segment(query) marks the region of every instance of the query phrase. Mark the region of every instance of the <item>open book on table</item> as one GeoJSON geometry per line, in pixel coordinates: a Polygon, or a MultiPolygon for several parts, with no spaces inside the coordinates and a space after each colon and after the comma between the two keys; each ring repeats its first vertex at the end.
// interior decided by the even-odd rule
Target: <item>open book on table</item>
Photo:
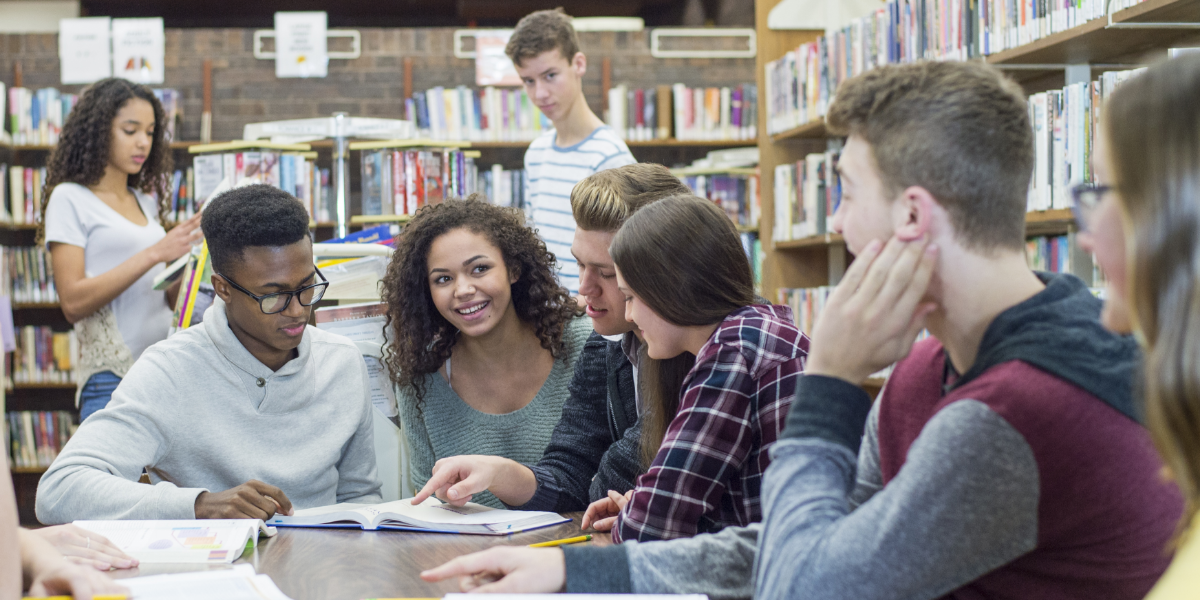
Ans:
{"type": "Polygon", "coordinates": [[[260,533],[269,537],[275,535],[275,529],[264,525],[263,521],[254,519],[231,519],[227,520],[130,520],[98,521],[76,520],[75,526],[103,535],[123,551],[144,563],[233,563],[249,547],[256,545],[260,533]]]}
{"type": "Polygon", "coordinates": [[[567,522],[571,520],[552,512],[518,511],[495,509],[472,503],[459,507],[441,503],[431,498],[416,507],[407,499],[373,505],[347,503],[297,510],[292,517],[277,515],[266,522],[270,525],[282,527],[314,527],[359,528],[366,530],[386,529],[393,530],[486,535],[506,535],[567,522]]]}

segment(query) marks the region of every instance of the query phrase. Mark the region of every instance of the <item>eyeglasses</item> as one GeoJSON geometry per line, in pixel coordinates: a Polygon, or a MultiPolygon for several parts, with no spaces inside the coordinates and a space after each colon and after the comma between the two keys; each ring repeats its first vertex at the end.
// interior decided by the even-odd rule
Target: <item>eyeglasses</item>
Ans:
{"type": "Polygon", "coordinates": [[[220,276],[236,289],[255,299],[258,303],[262,312],[266,314],[277,314],[287,309],[293,296],[303,306],[309,306],[321,300],[329,284],[327,280],[319,270],[315,268],[315,274],[321,278],[320,282],[292,291],[279,292],[260,296],[252,293],[223,274],[213,272],[220,276]]]}
{"type": "Polygon", "coordinates": [[[1105,194],[1113,190],[1111,186],[1088,183],[1079,183],[1070,188],[1072,199],[1071,209],[1079,231],[1086,231],[1088,223],[1105,194]]]}

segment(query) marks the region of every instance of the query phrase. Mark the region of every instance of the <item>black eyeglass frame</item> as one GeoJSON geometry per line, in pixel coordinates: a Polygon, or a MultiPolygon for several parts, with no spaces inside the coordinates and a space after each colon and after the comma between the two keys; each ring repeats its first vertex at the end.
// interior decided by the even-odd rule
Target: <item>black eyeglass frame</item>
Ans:
{"type": "Polygon", "coordinates": [[[314,266],[315,274],[320,277],[322,281],[291,291],[277,292],[260,296],[251,292],[223,274],[214,271],[214,275],[218,275],[236,289],[256,300],[264,314],[278,314],[283,312],[290,306],[290,302],[294,298],[303,306],[311,306],[321,300],[329,284],[327,278],[314,266]],[[263,301],[270,298],[277,297],[283,295],[289,296],[282,306],[278,311],[268,312],[263,305],[263,301]],[[319,295],[314,292],[314,298],[307,304],[300,299],[299,295],[310,289],[317,288],[321,288],[319,295]]]}
{"type": "Polygon", "coordinates": [[[1088,219],[1102,200],[1104,195],[1114,190],[1112,186],[1089,183],[1079,183],[1070,188],[1072,200],[1071,211],[1079,231],[1087,231],[1088,219]]]}

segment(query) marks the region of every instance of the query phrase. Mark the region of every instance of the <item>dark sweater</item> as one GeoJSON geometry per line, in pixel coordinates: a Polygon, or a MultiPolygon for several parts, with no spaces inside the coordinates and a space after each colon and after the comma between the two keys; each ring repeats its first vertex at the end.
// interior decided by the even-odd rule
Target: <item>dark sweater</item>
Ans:
{"type": "Polygon", "coordinates": [[[620,342],[609,341],[593,331],[576,364],[574,375],[569,385],[570,395],[563,406],[562,416],[540,461],[529,466],[538,480],[537,492],[527,503],[511,509],[561,512],[582,511],[593,501],[607,496],[608,490],[626,491],[632,489],[638,476],[644,472],[640,457],[640,438],[641,424],[637,412],[633,366],[622,350],[620,342]]]}

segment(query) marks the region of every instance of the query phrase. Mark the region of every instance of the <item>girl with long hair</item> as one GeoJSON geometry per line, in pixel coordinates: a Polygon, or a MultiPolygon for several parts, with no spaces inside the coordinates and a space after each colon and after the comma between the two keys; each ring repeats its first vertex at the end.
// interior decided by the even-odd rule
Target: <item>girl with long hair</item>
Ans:
{"type": "Polygon", "coordinates": [[[654,447],[653,459],[633,490],[622,496],[615,493],[590,505],[583,523],[611,529],[614,541],[680,538],[759,521],[762,517],[760,502],[762,477],[770,461],[768,452],[780,434],[807,355],[807,337],[796,327],[788,307],[756,304],[750,266],[733,223],[713,202],[692,196],[678,196],[657,201],[631,216],[615,236],[610,249],[620,290],[625,294],[625,314],[641,334],[643,352],[651,359],[640,376],[645,406],[657,416],[647,415],[643,431],[643,448],[654,447]],[[681,362],[677,358],[689,355],[695,359],[681,362]]]}
{"type": "MultiPolygon", "coordinates": [[[[593,327],[566,290],[558,284],[554,272],[555,258],[517,211],[488,204],[477,194],[463,200],[452,200],[422,208],[403,230],[383,281],[384,299],[388,306],[386,362],[396,388],[401,422],[411,450],[410,477],[414,489],[421,489],[434,472],[437,459],[460,455],[496,455],[529,465],[539,461],[561,416],[574,366],[593,327]]],[[[491,506],[504,507],[490,492],[480,492],[471,501],[491,506]]]]}
{"type": "Polygon", "coordinates": [[[1106,276],[1106,299],[1102,321],[1110,330],[1134,334],[1144,349],[1144,418],[1172,479],[1179,485],[1186,504],[1176,541],[1174,561],[1147,599],[1156,600],[1195,598],[1200,592],[1200,541],[1196,534],[1200,509],[1200,112],[1195,101],[1200,92],[1200,57],[1188,56],[1154,66],[1113,92],[1104,109],[1092,160],[1098,184],[1077,186],[1073,191],[1082,247],[1092,252],[1106,276]]]}
{"type": "Polygon", "coordinates": [[[166,338],[176,287],[166,293],[153,290],[153,278],[170,262],[185,254],[199,238],[199,215],[165,232],[169,198],[167,180],[172,167],[163,108],[149,88],[120,79],[104,79],[88,88],[68,117],[55,150],[50,154],[38,239],[50,252],[55,285],[65,317],[75,325],[80,347],[76,372],[81,384],[77,396],[82,420],[107,404],[117,384],[144,349],[166,338]]]}

